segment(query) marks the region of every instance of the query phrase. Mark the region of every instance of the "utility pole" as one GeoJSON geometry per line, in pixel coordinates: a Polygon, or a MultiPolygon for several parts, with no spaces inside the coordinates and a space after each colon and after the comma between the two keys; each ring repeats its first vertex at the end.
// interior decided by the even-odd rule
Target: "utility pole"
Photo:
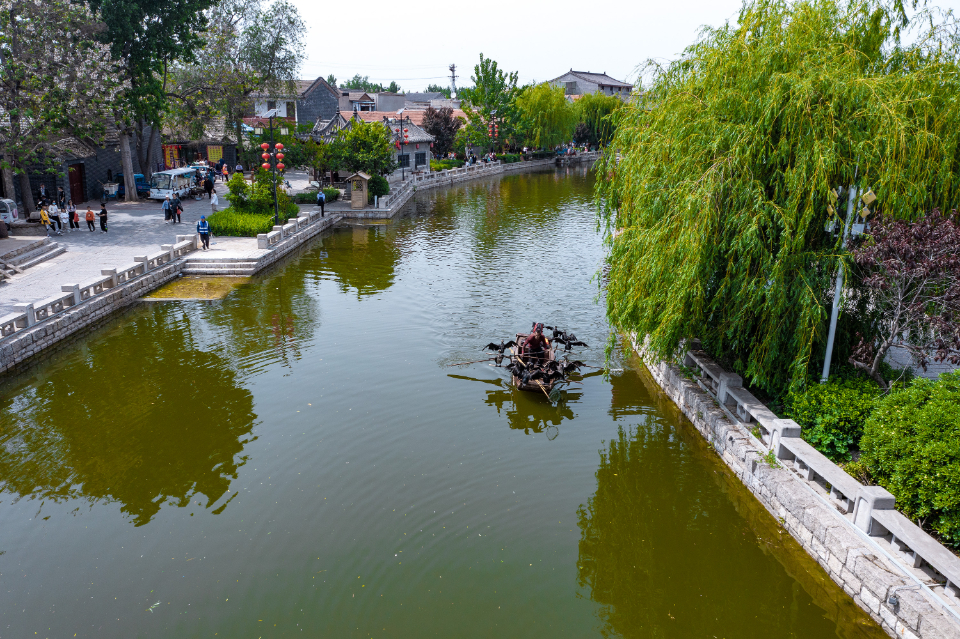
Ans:
{"type": "MultiPolygon", "coordinates": [[[[824,363],[821,379],[821,384],[826,383],[829,377],[840,304],[844,280],[844,274],[842,264],[838,264],[835,282],[835,290],[824,363]]],[[[848,189],[848,196],[847,213],[845,223],[841,230],[842,236],[841,247],[845,250],[850,234],[854,218],[855,204],[860,190],[855,186],[858,168],[855,171],[854,182],[848,189]]]]}

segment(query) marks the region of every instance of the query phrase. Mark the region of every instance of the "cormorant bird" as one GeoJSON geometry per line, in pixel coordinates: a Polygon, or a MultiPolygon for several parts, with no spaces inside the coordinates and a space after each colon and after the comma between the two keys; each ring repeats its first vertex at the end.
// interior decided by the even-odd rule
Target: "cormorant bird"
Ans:
{"type": "Polygon", "coordinates": [[[501,339],[500,345],[491,342],[480,350],[489,350],[498,352],[502,356],[505,350],[513,346],[518,346],[514,340],[507,341],[505,344],[501,339]]]}

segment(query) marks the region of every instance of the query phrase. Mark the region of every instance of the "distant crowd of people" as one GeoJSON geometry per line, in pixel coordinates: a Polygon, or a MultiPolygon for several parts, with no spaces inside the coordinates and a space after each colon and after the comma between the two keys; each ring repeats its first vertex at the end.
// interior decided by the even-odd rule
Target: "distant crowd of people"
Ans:
{"type": "MultiPolygon", "coordinates": [[[[67,199],[63,188],[59,186],[55,198],[47,191],[46,186],[41,184],[38,191],[38,205],[40,209],[40,223],[44,226],[47,236],[62,235],[64,226],[71,232],[81,230],[80,223],[80,214],[72,199],[67,199]]],[[[83,216],[90,232],[96,231],[94,222],[99,216],[101,233],[107,233],[107,219],[108,215],[105,204],[101,204],[101,210],[98,215],[89,206],[83,216]]]]}

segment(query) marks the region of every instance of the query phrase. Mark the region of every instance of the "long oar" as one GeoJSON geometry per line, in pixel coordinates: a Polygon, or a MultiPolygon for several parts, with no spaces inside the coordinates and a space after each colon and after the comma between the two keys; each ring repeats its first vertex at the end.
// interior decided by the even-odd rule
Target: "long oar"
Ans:
{"type": "Polygon", "coordinates": [[[496,357],[491,357],[485,359],[467,362],[457,363],[446,365],[448,367],[455,366],[459,366],[468,364],[477,363],[499,359],[496,357]]]}

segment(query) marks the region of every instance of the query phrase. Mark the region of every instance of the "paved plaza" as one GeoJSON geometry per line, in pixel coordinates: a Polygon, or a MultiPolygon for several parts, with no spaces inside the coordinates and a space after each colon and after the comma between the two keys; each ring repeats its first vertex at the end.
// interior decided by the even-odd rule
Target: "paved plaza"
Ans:
{"type": "MultiPolygon", "coordinates": [[[[60,237],[54,234],[52,239],[67,249],[65,253],[30,268],[6,281],[0,282],[0,316],[14,311],[14,304],[33,302],[59,294],[63,284],[80,283],[101,277],[101,270],[131,264],[135,256],[158,252],[162,244],[175,244],[177,235],[193,235],[201,215],[209,215],[212,210],[208,199],[199,200],[183,199],[184,211],[181,224],[165,224],[160,202],[148,200],[131,203],[111,200],[107,205],[109,216],[107,233],[102,233],[97,222],[95,232],[88,231],[84,220],[85,206],[80,207],[81,229],[72,231],[65,228],[60,237]]],[[[260,253],[255,238],[212,237],[210,251],[203,253],[203,258],[234,257],[253,257],[260,253]]],[[[303,191],[309,182],[305,172],[292,172],[287,176],[292,192],[303,191]]],[[[221,209],[227,207],[225,185],[219,181],[216,185],[221,209]]],[[[99,202],[89,201],[94,213],[99,212],[99,202]]],[[[43,236],[27,236],[22,239],[37,240],[43,236]]],[[[311,205],[301,205],[302,210],[312,210],[311,205]]]]}

